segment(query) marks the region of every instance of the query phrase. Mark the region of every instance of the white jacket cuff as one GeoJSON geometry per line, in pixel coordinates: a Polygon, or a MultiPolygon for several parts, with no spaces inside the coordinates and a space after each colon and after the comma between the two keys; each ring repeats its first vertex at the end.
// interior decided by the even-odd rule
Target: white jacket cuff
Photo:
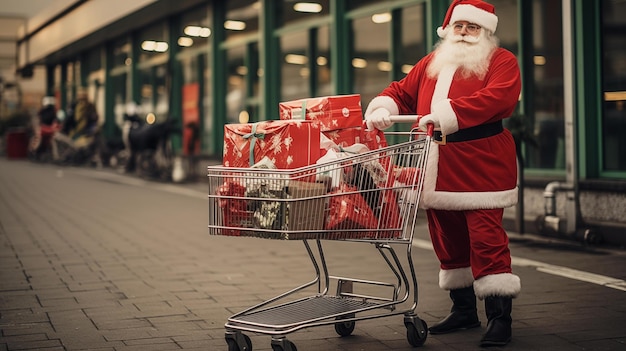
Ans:
{"type": "Polygon", "coordinates": [[[395,115],[399,114],[399,109],[396,103],[391,97],[387,96],[378,96],[373,98],[369,104],[367,108],[364,116],[366,117],[370,114],[375,110],[379,108],[384,108],[389,111],[391,115],[395,115]]]}
{"type": "Polygon", "coordinates": [[[452,108],[450,99],[445,99],[435,104],[432,109],[431,113],[436,116],[440,124],[440,128],[443,135],[448,135],[453,133],[459,130],[458,121],[456,114],[452,108]]]}

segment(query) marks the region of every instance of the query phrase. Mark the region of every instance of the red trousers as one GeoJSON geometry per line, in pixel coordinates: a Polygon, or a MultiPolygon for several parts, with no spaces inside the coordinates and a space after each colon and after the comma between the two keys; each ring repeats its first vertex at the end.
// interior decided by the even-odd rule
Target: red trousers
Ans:
{"type": "Polygon", "coordinates": [[[459,211],[435,210],[429,209],[427,213],[428,222],[430,234],[435,253],[439,260],[441,270],[448,270],[471,267],[472,273],[475,280],[488,275],[504,273],[511,273],[511,258],[508,243],[508,237],[502,225],[503,209],[473,210],[459,211]]]}

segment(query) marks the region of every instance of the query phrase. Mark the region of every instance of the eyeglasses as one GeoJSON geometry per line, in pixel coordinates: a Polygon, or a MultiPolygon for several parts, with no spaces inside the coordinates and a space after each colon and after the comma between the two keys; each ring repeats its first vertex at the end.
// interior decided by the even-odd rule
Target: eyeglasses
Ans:
{"type": "Polygon", "coordinates": [[[456,23],[452,25],[455,32],[461,32],[465,27],[468,34],[476,34],[482,28],[478,25],[474,24],[466,24],[456,23]]]}

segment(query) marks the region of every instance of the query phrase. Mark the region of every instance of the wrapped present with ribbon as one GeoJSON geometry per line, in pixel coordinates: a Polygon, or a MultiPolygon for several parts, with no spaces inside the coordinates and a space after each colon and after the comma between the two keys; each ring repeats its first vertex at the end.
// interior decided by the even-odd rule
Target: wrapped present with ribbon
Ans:
{"type": "Polygon", "coordinates": [[[252,223],[252,216],[247,207],[248,207],[247,200],[245,199],[246,193],[246,187],[234,180],[226,180],[223,184],[216,189],[216,194],[220,196],[218,202],[218,206],[222,209],[223,221],[223,225],[228,228],[222,230],[222,235],[237,236],[241,236],[241,230],[245,228],[250,228],[252,223]]]}
{"type": "Polygon", "coordinates": [[[361,105],[361,98],[359,94],[351,94],[349,95],[340,95],[301,99],[283,102],[279,102],[279,114],[281,120],[312,120],[319,124],[320,130],[324,132],[329,131],[356,127],[360,127],[363,122],[363,117],[361,105]]]}
{"type": "Polygon", "coordinates": [[[328,235],[330,239],[366,238],[372,236],[372,232],[364,231],[362,229],[376,229],[378,225],[378,220],[373,211],[357,188],[343,182],[340,186],[331,191],[332,196],[329,199],[329,210],[325,225],[326,230],[330,232],[328,235]]]}
{"type": "Polygon", "coordinates": [[[249,168],[266,157],[279,169],[293,169],[313,164],[320,158],[320,130],[318,125],[310,121],[294,120],[270,120],[256,123],[234,124],[225,124],[224,130],[223,166],[230,167],[249,168]]]}

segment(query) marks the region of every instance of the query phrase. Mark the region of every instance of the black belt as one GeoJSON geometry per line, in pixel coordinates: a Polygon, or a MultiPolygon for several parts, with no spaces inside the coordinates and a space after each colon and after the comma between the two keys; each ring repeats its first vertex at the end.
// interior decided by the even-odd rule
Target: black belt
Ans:
{"type": "Polygon", "coordinates": [[[447,142],[458,142],[474,140],[488,137],[496,135],[502,132],[504,128],[503,127],[502,121],[498,121],[492,123],[481,125],[476,126],[464,129],[461,129],[456,132],[442,137],[441,131],[435,131],[433,135],[433,140],[444,144],[447,142]]]}

